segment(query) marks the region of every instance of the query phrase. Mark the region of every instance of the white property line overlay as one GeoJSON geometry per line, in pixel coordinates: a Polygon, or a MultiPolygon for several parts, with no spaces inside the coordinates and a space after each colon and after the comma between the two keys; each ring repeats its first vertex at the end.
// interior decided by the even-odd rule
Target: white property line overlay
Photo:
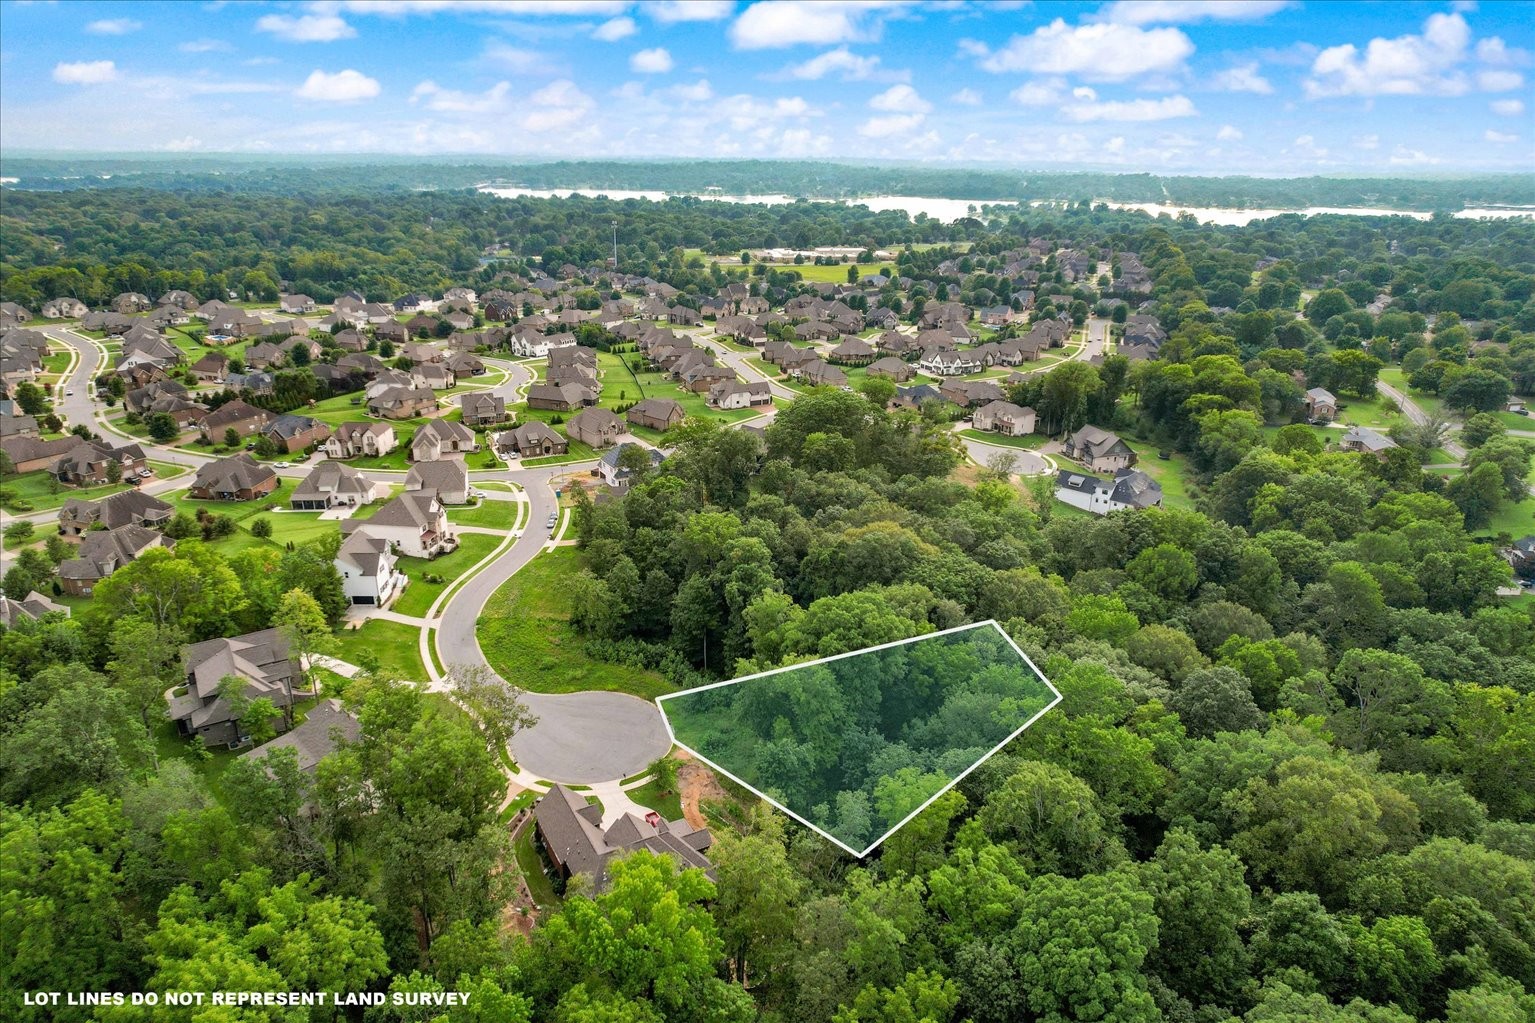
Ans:
{"type": "Polygon", "coordinates": [[[673,744],[724,775],[776,808],[858,859],[863,859],[892,835],[1026,730],[1064,699],[1059,691],[994,619],[990,619],[844,653],[693,688],[685,691],[658,696],[655,701],[673,744]],[[667,700],[843,659],[859,656],[902,645],[906,645],[988,626],[993,628],[1054,695],[1054,699],[964,771],[955,777],[861,852],[852,848],[823,829],[696,750],[678,741],[662,702],[667,700]]]}

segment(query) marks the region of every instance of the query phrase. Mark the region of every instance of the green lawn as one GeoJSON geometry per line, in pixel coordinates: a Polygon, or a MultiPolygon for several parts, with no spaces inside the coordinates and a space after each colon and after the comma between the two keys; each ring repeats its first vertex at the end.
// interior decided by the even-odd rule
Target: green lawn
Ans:
{"type": "Polygon", "coordinates": [[[339,648],[336,656],[343,661],[366,667],[369,659],[376,659],[379,670],[391,678],[415,681],[426,681],[427,675],[419,655],[419,630],[406,624],[380,619],[369,619],[358,629],[343,630],[338,634],[339,648]]]}
{"type": "Polygon", "coordinates": [[[1388,411],[1385,406],[1390,399],[1378,394],[1372,397],[1362,399],[1355,396],[1344,397],[1339,395],[1339,412],[1338,421],[1345,424],[1363,426],[1383,433],[1392,426],[1405,421],[1405,417],[1399,412],[1388,411]]]}
{"type": "MultiPolygon", "coordinates": [[[[599,452],[583,442],[570,440],[567,454],[522,459],[520,464],[524,467],[532,467],[580,462],[600,458],[599,452]]],[[[555,430],[563,436],[566,432],[562,426],[556,425],[555,430]]]]}
{"type": "Polygon", "coordinates": [[[581,568],[581,555],[573,548],[561,548],[539,555],[491,596],[478,623],[478,637],[488,662],[512,685],[536,692],[561,693],[595,689],[630,693],[648,700],[673,688],[653,672],[595,660],[585,653],[582,641],[568,622],[570,584],[581,568]]]}
{"type": "MultiPolygon", "coordinates": [[[[460,534],[458,548],[451,553],[431,560],[415,558],[400,558],[399,566],[411,580],[404,592],[390,609],[398,613],[414,617],[424,615],[438,595],[470,568],[493,551],[502,542],[500,537],[484,534],[460,534]],[[426,575],[441,576],[446,582],[432,584],[424,579],[426,575]]],[[[454,510],[449,510],[450,523],[454,521],[454,510]]]]}
{"type": "Polygon", "coordinates": [[[1500,533],[1507,533],[1516,539],[1535,533],[1535,498],[1527,498],[1519,503],[1506,502],[1501,505],[1488,527],[1474,532],[1481,535],[1496,535],[1500,533]]]}
{"type": "Polygon", "coordinates": [[[625,794],[635,802],[659,813],[668,820],[682,820],[683,814],[679,792],[662,793],[657,782],[652,781],[637,788],[626,790],[625,794]]]}
{"type": "Polygon", "coordinates": [[[1033,434],[1015,437],[996,433],[985,432],[967,428],[960,431],[962,436],[979,442],[1002,446],[1026,449],[1036,449],[1043,446],[1052,438],[1042,434],[1033,434]]]}
{"type": "MultiPolygon", "coordinates": [[[[714,419],[726,423],[732,423],[760,414],[760,410],[721,410],[708,407],[706,394],[687,391],[664,373],[647,370],[635,371],[629,363],[637,360],[643,363],[643,356],[633,352],[621,354],[598,352],[598,363],[602,391],[596,406],[613,410],[645,398],[668,398],[678,401],[686,415],[714,419]]],[[[528,408],[525,403],[514,406],[516,421],[522,424],[533,418],[548,423],[556,416],[566,421],[577,413],[528,408]]]]}
{"type": "MultiPolygon", "coordinates": [[[[30,503],[31,509],[12,509],[20,511],[44,511],[59,508],[71,499],[97,500],[123,490],[130,489],[130,485],[123,483],[80,488],[59,484],[57,493],[50,493],[49,480],[53,478],[48,471],[42,469],[19,474],[10,474],[0,478],[0,486],[13,491],[15,498],[30,503]]],[[[155,470],[156,478],[169,479],[190,471],[184,467],[151,460],[148,464],[155,470]]]]}
{"type": "Polygon", "coordinates": [[[455,525],[468,525],[511,530],[514,525],[518,511],[518,501],[488,500],[481,500],[479,506],[453,506],[448,509],[449,521],[455,525]]]}
{"type": "Polygon", "coordinates": [[[1378,379],[1403,393],[1426,413],[1433,413],[1442,409],[1443,404],[1440,398],[1409,386],[1405,374],[1399,366],[1382,367],[1378,375],[1378,379]]]}
{"type": "Polygon", "coordinates": [[[1162,487],[1165,508],[1194,509],[1194,502],[1191,495],[1195,474],[1184,455],[1173,453],[1169,460],[1164,461],[1158,457],[1158,449],[1155,445],[1128,440],[1124,441],[1140,456],[1134,466],[1147,473],[1162,487]]]}

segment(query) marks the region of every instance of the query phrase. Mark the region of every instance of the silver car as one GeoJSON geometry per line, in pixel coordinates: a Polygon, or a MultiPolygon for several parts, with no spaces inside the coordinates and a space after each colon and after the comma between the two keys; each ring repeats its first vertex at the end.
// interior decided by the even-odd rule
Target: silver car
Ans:
{"type": "Polygon", "coordinates": [[[559,517],[558,512],[553,512],[548,516],[545,527],[551,530],[556,527],[559,517]]]}

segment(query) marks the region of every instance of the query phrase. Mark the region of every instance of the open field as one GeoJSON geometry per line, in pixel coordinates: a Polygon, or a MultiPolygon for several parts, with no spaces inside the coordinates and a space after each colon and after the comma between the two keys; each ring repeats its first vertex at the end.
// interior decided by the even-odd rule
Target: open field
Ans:
{"type": "MultiPolygon", "coordinates": [[[[400,558],[399,565],[411,582],[390,610],[409,616],[419,616],[425,614],[437,596],[471,567],[493,551],[500,544],[500,538],[491,535],[466,533],[459,535],[459,547],[451,553],[431,560],[415,558],[400,558]],[[442,583],[426,582],[427,574],[445,579],[442,583]]],[[[455,520],[451,507],[449,513],[450,523],[455,520]]]]}
{"type": "Polygon", "coordinates": [[[1052,439],[1048,436],[1036,433],[1017,437],[967,428],[959,431],[960,435],[968,439],[983,443],[1000,446],[1032,450],[1042,447],[1052,439]]]}
{"type": "Polygon", "coordinates": [[[573,548],[561,548],[539,555],[491,596],[478,622],[478,637],[487,661],[510,684],[534,692],[557,693],[596,690],[625,692],[649,700],[673,688],[654,672],[596,660],[586,655],[583,641],[569,623],[569,584],[581,569],[581,555],[573,548]]]}

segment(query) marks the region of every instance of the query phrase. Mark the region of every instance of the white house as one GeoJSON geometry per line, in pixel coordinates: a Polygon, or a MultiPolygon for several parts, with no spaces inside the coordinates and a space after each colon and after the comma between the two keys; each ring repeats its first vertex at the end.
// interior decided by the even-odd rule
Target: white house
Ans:
{"type": "Polygon", "coordinates": [[[369,605],[385,607],[395,599],[408,583],[408,577],[398,569],[397,558],[388,539],[360,527],[345,538],[333,563],[342,577],[344,593],[351,604],[369,605]]]}
{"type": "Polygon", "coordinates": [[[1161,506],[1163,497],[1161,487],[1145,473],[1134,469],[1119,469],[1110,481],[1068,469],[1063,469],[1058,472],[1055,495],[1058,500],[1098,515],[1106,515],[1114,511],[1130,509],[1142,509],[1161,506]]]}
{"type": "Polygon", "coordinates": [[[365,526],[370,534],[384,538],[399,555],[421,558],[432,558],[456,549],[458,542],[455,535],[449,532],[449,525],[444,506],[434,491],[405,492],[384,505],[367,521],[346,520],[342,525],[343,534],[348,535],[365,526]]]}

